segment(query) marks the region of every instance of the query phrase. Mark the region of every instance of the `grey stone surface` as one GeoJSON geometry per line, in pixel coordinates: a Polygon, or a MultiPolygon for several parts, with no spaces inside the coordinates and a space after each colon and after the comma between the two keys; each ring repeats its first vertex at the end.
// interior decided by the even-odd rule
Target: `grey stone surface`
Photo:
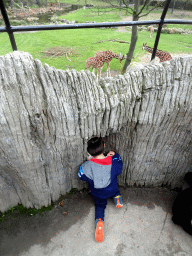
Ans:
{"type": "Polygon", "coordinates": [[[102,243],[95,242],[95,212],[93,199],[85,192],[81,193],[77,192],[64,198],[64,206],[62,207],[57,204],[50,212],[46,212],[42,215],[28,216],[23,216],[14,211],[12,215],[4,222],[0,224],[0,255],[5,256],[71,256],[75,255],[84,256],[90,255],[94,256],[98,255],[105,256],[141,256],[191,256],[192,246],[192,237],[184,231],[181,227],[174,224],[171,219],[172,216],[171,209],[173,201],[177,193],[164,188],[151,189],[149,188],[120,188],[124,202],[123,208],[116,209],[112,199],[108,199],[108,204],[105,212],[104,231],[105,238],[102,243]],[[67,215],[61,214],[67,210],[67,215]]]}
{"type": "Polygon", "coordinates": [[[98,82],[94,74],[88,71],[60,70],[44,65],[37,59],[33,60],[30,54],[23,52],[16,51],[0,57],[0,211],[4,212],[10,207],[21,203],[26,207],[39,207],[48,205],[73,188],[80,189],[87,186],[78,179],[77,174],[79,167],[86,158],[86,142],[93,136],[104,136],[106,141],[106,150],[114,150],[120,154],[124,163],[123,171],[119,178],[119,184],[124,185],[158,186],[165,184],[174,187],[180,186],[180,182],[191,166],[192,153],[191,149],[192,113],[192,95],[191,91],[192,79],[192,56],[175,58],[168,62],[147,65],[128,72],[124,75],[120,75],[113,78],[102,78],[98,82]]]}

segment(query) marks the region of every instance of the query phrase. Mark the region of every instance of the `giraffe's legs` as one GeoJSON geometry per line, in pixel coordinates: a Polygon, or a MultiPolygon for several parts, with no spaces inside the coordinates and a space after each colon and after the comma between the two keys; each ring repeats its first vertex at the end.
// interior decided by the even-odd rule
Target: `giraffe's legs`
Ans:
{"type": "Polygon", "coordinates": [[[107,61],[107,77],[109,77],[109,63],[107,61]]]}
{"type": "Polygon", "coordinates": [[[98,67],[97,72],[97,79],[101,78],[101,72],[103,67],[98,67]]]}
{"type": "Polygon", "coordinates": [[[107,62],[107,77],[111,76],[110,71],[110,62],[107,62]]]}
{"type": "Polygon", "coordinates": [[[98,66],[97,71],[97,82],[98,80],[99,79],[101,75],[100,72],[100,68],[98,66]]]}
{"type": "Polygon", "coordinates": [[[99,71],[99,78],[101,78],[101,73],[102,67],[99,71]]]}
{"type": "Polygon", "coordinates": [[[97,80],[98,82],[99,73],[99,69],[97,67],[97,80]]]}
{"type": "Polygon", "coordinates": [[[110,65],[109,67],[109,71],[108,69],[109,77],[111,77],[110,69],[110,65]]]}

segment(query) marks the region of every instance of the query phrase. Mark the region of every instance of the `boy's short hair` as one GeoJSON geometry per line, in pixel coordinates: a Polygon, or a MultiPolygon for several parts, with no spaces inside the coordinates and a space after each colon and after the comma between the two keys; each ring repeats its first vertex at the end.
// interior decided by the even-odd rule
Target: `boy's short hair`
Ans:
{"type": "Polygon", "coordinates": [[[95,156],[102,154],[104,151],[104,140],[100,137],[95,137],[91,139],[90,139],[87,144],[88,144],[87,150],[90,155],[95,156]]]}

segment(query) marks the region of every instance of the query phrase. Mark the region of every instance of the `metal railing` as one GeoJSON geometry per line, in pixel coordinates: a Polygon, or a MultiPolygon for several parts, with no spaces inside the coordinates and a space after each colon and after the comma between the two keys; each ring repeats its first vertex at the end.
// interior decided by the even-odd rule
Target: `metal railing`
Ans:
{"type": "Polygon", "coordinates": [[[11,26],[5,7],[3,0],[0,0],[0,7],[3,18],[5,23],[5,27],[0,27],[0,32],[7,32],[9,36],[13,51],[18,49],[17,48],[16,42],[14,36],[14,32],[29,31],[53,30],[66,29],[94,28],[103,27],[116,27],[125,26],[144,25],[148,25],[159,24],[158,29],[152,54],[151,61],[155,58],[156,53],[161,32],[162,28],[164,24],[191,24],[192,26],[192,20],[175,20],[173,19],[165,20],[165,17],[167,13],[169,5],[171,1],[172,0],[167,0],[160,19],[158,20],[139,21],[119,22],[114,22],[92,23],[85,23],[58,25],[42,25],[20,26],[11,26]]]}

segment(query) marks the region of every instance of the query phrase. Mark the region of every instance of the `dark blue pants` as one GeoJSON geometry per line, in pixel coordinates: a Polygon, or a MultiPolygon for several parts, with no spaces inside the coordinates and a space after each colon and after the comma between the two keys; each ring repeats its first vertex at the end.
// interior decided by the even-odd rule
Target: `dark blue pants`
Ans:
{"type": "MultiPolygon", "coordinates": [[[[101,218],[102,220],[103,221],[104,221],[104,217],[105,209],[107,205],[107,199],[109,198],[103,199],[95,197],[93,197],[95,202],[95,220],[101,218]]],[[[117,192],[116,190],[116,193],[111,197],[114,197],[120,195],[120,193],[119,188],[117,192]]]]}

